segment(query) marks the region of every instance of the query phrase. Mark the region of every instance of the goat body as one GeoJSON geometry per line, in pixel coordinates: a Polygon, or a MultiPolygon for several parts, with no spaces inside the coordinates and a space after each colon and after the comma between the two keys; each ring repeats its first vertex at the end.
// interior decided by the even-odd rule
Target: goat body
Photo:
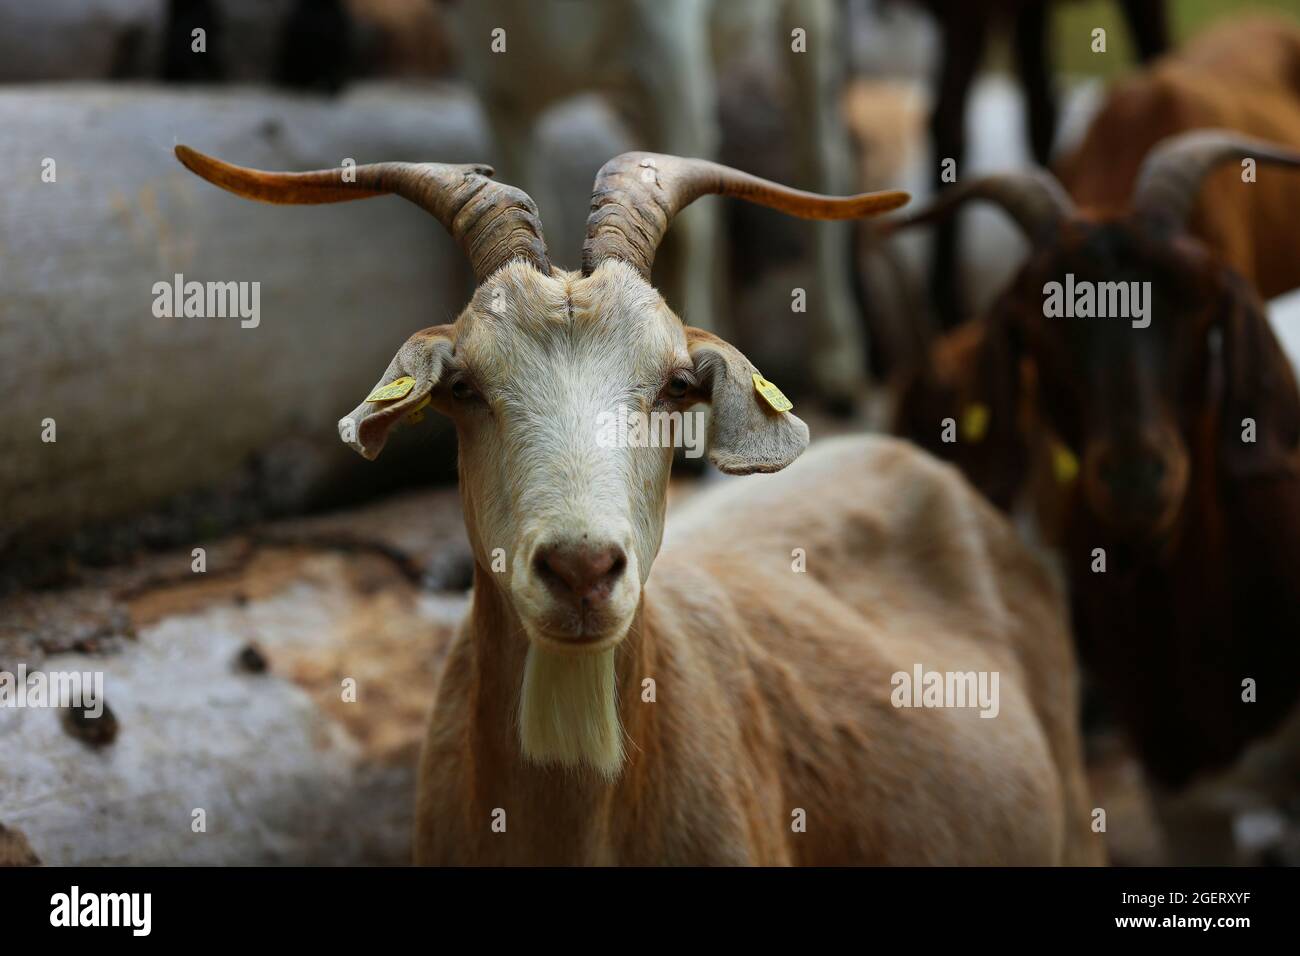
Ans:
{"type": "Polygon", "coordinates": [[[1074,619],[1080,655],[1120,715],[1149,773],[1163,786],[1174,790],[1189,784],[1197,775],[1229,766],[1251,742],[1268,736],[1284,722],[1300,697],[1300,591],[1295,576],[1300,564],[1300,452],[1290,452],[1285,469],[1251,476],[1236,475],[1224,468],[1217,445],[1220,423],[1208,414],[1194,424],[1189,435],[1189,484],[1174,536],[1156,553],[1132,550],[1122,538],[1108,536],[1078,488],[1064,503],[1063,547],[1068,559],[1074,619]],[[1093,569],[1095,547],[1105,549],[1107,564],[1104,574],[1093,569]]]}
{"type": "Polygon", "coordinates": [[[1100,838],[1091,832],[1075,720],[1071,653],[1057,593],[1006,523],[950,469],[893,439],[851,438],[822,443],[784,473],[704,492],[673,518],[629,635],[617,651],[616,698],[628,742],[624,771],[611,782],[584,771],[529,764],[516,744],[515,706],[525,665],[525,640],[494,575],[478,567],[472,610],[451,651],[438,690],[420,774],[416,856],[423,863],[947,864],[1082,863],[1100,860],[1100,838]],[[982,720],[977,709],[906,710],[890,705],[891,674],[926,670],[999,672],[1001,701],[997,718],[982,720]],[[795,548],[807,553],[807,573],[791,570],[795,548]],[[806,833],[791,827],[798,810],[806,812],[806,833]],[[497,810],[504,811],[505,833],[491,828],[497,810]],[[646,678],[654,680],[654,702],[646,701],[646,678]]]}
{"type": "Polygon", "coordinates": [[[1092,573],[1086,556],[1099,539],[1083,530],[1091,521],[1085,509],[1073,511],[1068,539],[1079,554],[1071,568],[1080,654],[1121,716],[1148,772],[1163,786],[1176,789],[1190,783],[1198,774],[1229,766],[1249,743],[1269,735],[1287,718],[1300,694],[1300,658],[1293,635],[1300,629],[1300,600],[1289,572],[1300,558],[1300,515],[1294,488],[1255,488],[1234,501],[1196,509],[1185,517],[1185,541],[1157,562],[1126,567],[1121,549],[1109,549],[1107,574],[1092,573]],[[1261,542],[1273,554],[1261,557],[1261,542]],[[1291,544],[1277,546],[1285,536],[1291,544]]]}

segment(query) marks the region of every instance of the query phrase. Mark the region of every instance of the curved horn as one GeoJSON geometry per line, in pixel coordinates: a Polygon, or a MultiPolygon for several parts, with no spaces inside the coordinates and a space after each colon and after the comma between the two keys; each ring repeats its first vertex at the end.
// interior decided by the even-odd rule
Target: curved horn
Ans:
{"type": "Polygon", "coordinates": [[[589,275],[603,260],[616,259],[629,263],[648,280],[657,248],[675,215],[700,196],[715,194],[731,196],[807,219],[848,219],[879,215],[904,205],[910,197],[904,192],[888,191],[844,197],[831,197],[790,188],[710,161],[643,152],[628,152],[611,159],[600,169],[595,181],[583,252],[583,273],[589,275]]]}
{"type": "Polygon", "coordinates": [[[200,177],[234,194],[264,202],[286,204],[315,204],[340,202],[388,194],[400,195],[435,216],[451,234],[469,258],[477,280],[481,282],[506,263],[518,257],[547,275],[551,268],[536,205],[523,190],[491,180],[491,166],[393,162],[299,173],[268,172],[232,165],[178,144],[174,150],[179,161],[200,177]]]}
{"type": "Polygon", "coordinates": [[[952,213],[964,203],[973,199],[983,199],[998,205],[1020,228],[1026,237],[1032,240],[1054,229],[1075,213],[1074,204],[1057,179],[1045,170],[1032,169],[1021,171],[987,175],[958,185],[944,191],[926,207],[909,216],[881,224],[878,230],[887,235],[910,226],[936,221],[952,213]]]}
{"type": "Polygon", "coordinates": [[[1249,158],[1300,167],[1300,153],[1272,143],[1223,129],[1201,129],[1173,136],[1161,141],[1146,156],[1139,171],[1131,204],[1133,215],[1174,228],[1182,228],[1188,223],[1204,178],[1222,162],[1249,158]]]}

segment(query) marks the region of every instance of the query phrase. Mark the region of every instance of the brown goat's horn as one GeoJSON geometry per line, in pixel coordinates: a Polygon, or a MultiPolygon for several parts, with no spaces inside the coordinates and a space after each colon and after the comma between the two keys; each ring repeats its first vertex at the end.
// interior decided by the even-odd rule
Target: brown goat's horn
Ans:
{"type": "Polygon", "coordinates": [[[967,201],[979,198],[1000,206],[1017,224],[1027,238],[1033,239],[1056,227],[1075,213],[1074,204],[1059,182],[1046,170],[1032,169],[1022,171],[987,175],[967,181],[942,192],[928,206],[909,216],[880,224],[877,230],[886,236],[910,226],[937,221],[951,214],[967,201]]]}
{"type": "Polygon", "coordinates": [[[596,176],[583,251],[583,274],[589,274],[602,262],[613,258],[629,263],[648,279],[657,248],[675,215],[699,197],[711,194],[731,196],[807,219],[850,219],[879,215],[904,205],[910,197],[905,192],[887,191],[844,197],[831,197],[789,188],[710,161],[652,153],[628,152],[609,160],[596,176]]]}
{"type": "Polygon", "coordinates": [[[1139,171],[1131,204],[1134,216],[1182,229],[1188,222],[1204,178],[1224,161],[1250,158],[1300,167],[1300,153],[1269,142],[1224,129],[1203,129],[1180,134],[1163,140],[1148,153],[1139,171]]]}
{"type": "Polygon", "coordinates": [[[174,148],[179,161],[197,175],[234,194],[264,202],[287,204],[316,204],[340,202],[394,193],[420,206],[441,221],[469,258],[477,280],[481,282],[510,260],[522,259],[547,275],[551,268],[536,205],[524,191],[491,180],[491,166],[393,162],[299,173],[268,172],[231,165],[181,145],[174,148]]]}

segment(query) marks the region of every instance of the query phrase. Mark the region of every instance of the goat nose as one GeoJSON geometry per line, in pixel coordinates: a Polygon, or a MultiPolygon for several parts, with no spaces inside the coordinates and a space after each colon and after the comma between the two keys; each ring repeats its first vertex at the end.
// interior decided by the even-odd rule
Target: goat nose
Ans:
{"type": "Polygon", "coordinates": [[[590,605],[600,603],[607,599],[627,567],[627,558],[624,549],[617,545],[580,544],[552,544],[539,546],[534,557],[534,569],[538,576],[556,596],[590,605]]]}

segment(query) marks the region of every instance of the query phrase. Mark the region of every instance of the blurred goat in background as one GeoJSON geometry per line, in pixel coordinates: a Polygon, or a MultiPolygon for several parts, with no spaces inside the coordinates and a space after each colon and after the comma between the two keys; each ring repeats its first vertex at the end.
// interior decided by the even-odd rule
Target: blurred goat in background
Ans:
{"type": "MultiPolygon", "coordinates": [[[[798,185],[820,193],[841,193],[850,189],[852,165],[840,107],[846,60],[841,4],[824,0],[783,0],[771,3],[744,3],[728,0],[618,0],[594,5],[558,0],[503,0],[494,4],[456,3],[452,7],[464,71],[484,105],[501,174],[533,195],[543,215],[558,220],[561,211],[536,134],[541,116],[552,106],[581,92],[596,91],[608,96],[628,125],[635,147],[703,158],[715,157],[720,140],[715,62],[747,43],[770,43],[784,50],[796,101],[788,143],[797,157],[798,185]],[[793,32],[804,35],[797,49],[793,32]]],[[[849,402],[866,383],[865,346],[852,295],[847,224],[819,224],[814,234],[815,283],[809,290],[812,380],[825,397],[839,404],[849,402]]],[[[664,248],[664,295],[688,322],[707,328],[726,328],[729,309],[719,287],[720,213],[708,202],[686,212],[664,248]]]]}
{"type": "MultiPolygon", "coordinates": [[[[1291,636],[1300,625],[1300,552],[1300,400],[1291,363],[1270,327],[1259,298],[1300,286],[1300,265],[1287,253],[1300,205],[1300,174],[1264,169],[1266,163],[1300,164],[1300,27],[1269,18],[1221,27],[1111,93],[1078,150],[1062,163],[1064,185],[1040,170],[989,176],[961,183],[910,222],[933,221],[974,198],[995,202],[1018,224],[1032,246],[1031,258],[986,317],[954,332],[936,347],[926,375],[904,389],[897,424],[961,465],[996,503],[1009,508],[1025,486],[1041,532],[1065,553],[1081,655],[1132,738],[1147,771],[1167,795],[1234,763],[1249,745],[1280,729],[1300,697],[1300,654],[1291,636]],[[1046,315],[1044,292],[1066,278],[1101,288],[1147,283],[1146,328],[1120,318],[1063,318],[1046,315]],[[1242,681],[1267,683],[1269,699],[1242,703],[1242,681]],[[943,418],[962,423],[955,443],[940,439],[943,418]],[[1179,126],[1191,131],[1152,143],[1179,126]]],[[[1177,841],[1187,862],[1223,861],[1232,843],[1225,814],[1195,816],[1196,837],[1177,841]]]]}
{"type": "MultiPolygon", "coordinates": [[[[1080,145],[1061,161],[1059,181],[1040,171],[1010,178],[1022,183],[999,191],[993,201],[1022,209],[1026,189],[1055,194],[1063,187],[1073,204],[1095,218],[1125,213],[1149,152],[1160,140],[1180,132],[1215,126],[1300,150],[1300,27],[1288,19],[1258,18],[1216,28],[1150,68],[1123,81],[1107,96],[1080,145]]],[[[1026,484],[1033,441],[1024,414],[1008,410],[985,424],[969,411],[988,320],[982,315],[947,334],[921,352],[918,366],[902,369],[896,380],[893,429],[938,455],[953,460],[992,501],[1009,511],[1026,484]],[[942,421],[952,417],[968,432],[955,442],[943,441],[942,421]]],[[[1207,179],[1200,191],[1192,190],[1187,230],[1268,299],[1300,286],[1300,261],[1289,254],[1291,233],[1300,210],[1300,177],[1274,174],[1241,190],[1240,169],[1204,170],[1207,179]]],[[[961,205],[948,203],[963,191],[955,188],[933,218],[947,220],[961,205]]],[[[1050,466],[1051,454],[1040,447],[1033,463],[1050,466]]]]}

